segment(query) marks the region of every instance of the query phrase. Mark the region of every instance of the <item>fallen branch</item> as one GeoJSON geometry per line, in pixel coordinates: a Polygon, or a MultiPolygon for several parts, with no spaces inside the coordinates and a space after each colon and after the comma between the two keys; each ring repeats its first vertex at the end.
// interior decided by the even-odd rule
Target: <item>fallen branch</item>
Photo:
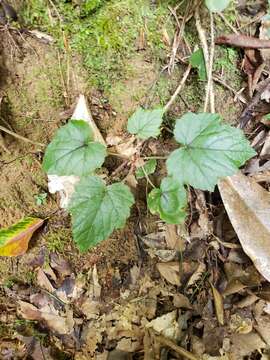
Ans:
{"type": "Polygon", "coordinates": [[[215,43],[219,45],[227,45],[235,47],[253,49],[266,49],[270,48],[270,40],[265,40],[254,37],[247,36],[245,35],[240,35],[232,34],[230,35],[224,35],[217,38],[216,37],[215,43]]]}

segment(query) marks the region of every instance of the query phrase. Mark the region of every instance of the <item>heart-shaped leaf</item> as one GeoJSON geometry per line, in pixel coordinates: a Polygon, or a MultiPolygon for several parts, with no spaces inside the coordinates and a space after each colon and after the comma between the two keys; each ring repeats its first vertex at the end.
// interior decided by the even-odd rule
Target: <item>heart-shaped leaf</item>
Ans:
{"type": "Polygon", "coordinates": [[[121,183],[117,183],[107,186],[103,180],[96,176],[88,176],[81,179],[76,187],[69,206],[69,210],[72,216],[73,228],[73,233],[74,239],[81,251],[85,251],[90,247],[105,239],[116,229],[122,228],[130,214],[130,207],[134,204],[134,199],[132,194],[127,186],[121,183]]]}
{"type": "Polygon", "coordinates": [[[6,229],[0,229],[0,256],[17,256],[22,255],[26,252],[28,248],[28,244],[34,232],[42,225],[44,221],[38,218],[26,217],[26,218],[6,229]]]}
{"type": "Polygon", "coordinates": [[[160,133],[160,126],[162,122],[162,118],[164,113],[164,109],[145,110],[140,107],[129,119],[127,128],[129,133],[137,135],[141,139],[147,139],[151,137],[157,137],[160,133]]]}
{"type": "Polygon", "coordinates": [[[168,223],[173,224],[178,224],[184,221],[186,214],[185,209],[187,204],[187,200],[186,191],[182,184],[181,184],[174,179],[169,177],[162,179],[160,189],[156,188],[152,190],[148,196],[148,206],[150,210],[153,214],[158,213],[162,219],[168,223]]]}
{"type": "Polygon", "coordinates": [[[103,144],[94,141],[93,133],[88,123],[82,120],[71,120],[68,124],[59,129],[52,141],[48,146],[44,157],[43,166],[44,171],[51,175],[74,175],[81,176],[89,174],[102,165],[106,155],[106,148],[103,144]]]}
{"type": "Polygon", "coordinates": [[[205,3],[208,9],[212,12],[220,12],[224,10],[229,4],[231,0],[205,0],[205,3]]]}
{"type": "Polygon", "coordinates": [[[226,124],[222,124],[219,114],[200,113],[202,114],[187,113],[181,118],[177,120],[174,132],[175,137],[178,142],[185,146],[172,152],[167,161],[167,166],[168,174],[172,176],[183,184],[188,184],[196,188],[213,191],[215,186],[220,178],[235,174],[240,166],[256,154],[240,129],[235,128],[226,124]]]}

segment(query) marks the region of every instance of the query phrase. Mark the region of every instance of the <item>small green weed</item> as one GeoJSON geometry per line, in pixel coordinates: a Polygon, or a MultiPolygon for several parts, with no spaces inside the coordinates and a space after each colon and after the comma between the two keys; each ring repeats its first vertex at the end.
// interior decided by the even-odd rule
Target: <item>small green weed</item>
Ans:
{"type": "Polygon", "coordinates": [[[36,205],[40,206],[46,204],[46,201],[48,194],[44,192],[42,192],[34,196],[35,197],[36,205]]]}

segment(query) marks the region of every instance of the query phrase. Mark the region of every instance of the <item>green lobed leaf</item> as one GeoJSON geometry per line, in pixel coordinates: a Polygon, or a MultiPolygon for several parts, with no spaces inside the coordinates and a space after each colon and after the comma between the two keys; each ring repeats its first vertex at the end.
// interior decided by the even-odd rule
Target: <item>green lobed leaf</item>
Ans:
{"type": "Polygon", "coordinates": [[[224,10],[229,4],[231,0],[205,0],[205,3],[208,9],[212,12],[220,12],[224,10]]]}
{"type": "Polygon", "coordinates": [[[139,179],[144,178],[147,174],[147,176],[152,174],[155,172],[157,163],[156,159],[150,159],[141,167],[139,167],[136,171],[136,178],[139,179]]]}
{"type": "Polygon", "coordinates": [[[147,139],[151,137],[157,137],[160,133],[160,127],[162,122],[162,118],[165,110],[161,108],[152,110],[146,110],[139,107],[134,114],[129,118],[128,123],[127,129],[129,133],[137,135],[141,139],[147,139]]]}
{"type": "Polygon", "coordinates": [[[192,113],[187,113],[181,118],[177,120],[174,132],[176,140],[185,146],[172,152],[166,162],[168,174],[184,184],[188,184],[196,188],[213,191],[215,186],[220,178],[232,175],[237,172],[239,167],[256,154],[241,130],[222,123],[220,116],[216,114],[202,113],[198,114],[192,113]]]}
{"type": "Polygon", "coordinates": [[[81,176],[89,174],[102,165],[106,156],[106,149],[104,145],[94,141],[93,133],[88,123],[82,120],[71,120],[69,123],[59,129],[51,142],[48,146],[46,150],[43,162],[43,168],[46,173],[53,175],[76,175],[81,176]]]}
{"type": "Polygon", "coordinates": [[[207,75],[206,70],[205,61],[202,49],[201,48],[197,50],[190,56],[189,61],[192,66],[193,67],[198,69],[198,71],[199,79],[204,81],[207,80],[207,75]]]}
{"type": "Polygon", "coordinates": [[[122,228],[130,214],[130,208],[134,203],[134,198],[131,192],[127,186],[121,183],[117,183],[107,186],[103,180],[96,176],[88,176],[81,179],[81,181],[77,184],[69,206],[69,210],[72,216],[73,230],[74,239],[81,251],[85,251],[108,237],[112,233],[114,229],[122,228]]]}
{"type": "Polygon", "coordinates": [[[168,223],[173,224],[178,224],[183,222],[186,216],[185,210],[187,203],[187,198],[186,191],[183,185],[171,177],[167,177],[162,180],[160,188],[156,188],[151,191],[148,196],[147,200],[149,208],[152,214],[158,213],[162,219],[168,223]]]}

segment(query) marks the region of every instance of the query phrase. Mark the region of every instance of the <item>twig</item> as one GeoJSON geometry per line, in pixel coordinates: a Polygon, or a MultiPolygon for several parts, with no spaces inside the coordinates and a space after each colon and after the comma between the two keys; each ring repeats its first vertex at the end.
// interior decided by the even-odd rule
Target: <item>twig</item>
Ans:
{"type": "MultiPolygon", "coordinates": [[[[207,42],[205,32],[201,25],[200,17],[199,12],[199,5],[195,10],[195,18],[196,26],[200,40],[202,47],[203,52],[206,64],[207,63],[209,62],[209,54],[207,42]]],[[[208,71],[207,67],[206,70],[207,71],[208,71]]]]}
{"type": "Polygon", "coordinates": [[[8,134],[21,140],[32,144],[35,145],[43,147],[45,147],[45,145],[41,143],[35,142],[24,137],[10,130],[9,130],[6,128],[2,126],[0,126],[0,130],[8,134]]]}
{"type": "Polygon", "coordinates": [[[208,83],[212,84],[211,83],[211,79],[209,83],[209,51],[206,37],[204,29],[203,29],[201,24],[199,10],[199,5],[195,10],[195,21],[197,30],[200,40],[203,52],[206,68],[206,72],[208,81],[206,87],[206,96],[204,110],[205,112],[207,109],[209,96],[209,92],[208,83]]]}
{"type": "Polygon", "coordinates": [[[60,23],[62,23],[62,18],[56,6],[53,2],[52,0],[48,0],[51,5],[54,9],[58,18],[60,23]]]}
{"type": "Polygon", "coordinates": [[[111,175],[112,178],[118,174],[120,172],[127,166],[131,163],[130,162],[129,160],[126,160],[115,170],[114,171],[111,175]]]}
{"type": "Polygon", "coordinates": [[[198,360],[200,359],[182,347],[179,346],[169,339],[157,333],[151,329],[150,329],[156,340],[161,344],[170,348],[176,352],[180,355],[190,360],[198,360]]]}
{"type": "Polygon", "coordinates": [[[193,67],[189,64],[177,88],[171,98],[165,106],[164,109],[165,112],[167,112],[170,107],[174,102],[176,98],[182,89],[187,79],[192,68],[193,67]]]}
{"type": "Polygon", "coordinates": [[[129,157],[124,155],[108,151],[107,154],[108,152],[108,156],[109,155],[121,158],[126,160],[130,158],[129,157]]]}
{"type": "Polygon", "coordinates": [[[206,97],[205,101],[204,112],[208,111],[207,110],[208,102],[208,98],[210,101],[210,109],[211,113],[215,113],[215,103],[214,92],[212,76],[213,66],[215,48],[214,27],[214,22],[213,15],[211,11],[209,11],[210,17],[211,38],[210,51],[209,61],[208,68],[208,79],[206,97]]]}
{"type": "Polygon", "coordinates": [[[172,9],[169,5],[169,9],[175,18],[177,23],[178,28],[176,31],[174,38],[170,60],[168,66],[168,71],[170,75],[173,71],[175,63],[175,61],[177,53],[179,47],[184,34],[185,28],[185,24],[186,24],[190,8],[190,3],[188,2],[186,6],[185,12],[181,25],[180,23],[176,13],[176,9],[172,9]]]}
{"type": "Polygon", "coordinates": [[[261,96],[264,91],[270,87],[270,76],[269,78],[265,80],[264,85],[261,89],[257,91],[256,95],[254,96],[249,104],[242,113],[239,120],[239,126],[241,129],[245,128],[249,121],[251,120],[253,116],[253,112],[256,105],[257,105],[261,98],[261,96]]]}
{"type": "Polygon", "coordinates": [[[216,76],[215,77],[214,75],[213,80],[216,82],[220,84],[232,92],[242,103],[247,104],[247,101],[245,97],[240,95],[239,92],[238,92],[220,78],[216,76]]]}
{"type": "Polygon", "coordinates": [[[3,161],[1,165],[4,166],[8,165],[16,161],[24,158],[30,154],[35,155],[37,154],[33,152],[27,152],[26,154],[16,157],[13,159],[9,161],[3,161]]]}
{"type": "Polygon", "coordinates": [[[236,34],[239,34],[239,31],[232,25],[231,24],[222,13],[218,12],[219,17],[223,20],[226,25],[236,34]]]}

